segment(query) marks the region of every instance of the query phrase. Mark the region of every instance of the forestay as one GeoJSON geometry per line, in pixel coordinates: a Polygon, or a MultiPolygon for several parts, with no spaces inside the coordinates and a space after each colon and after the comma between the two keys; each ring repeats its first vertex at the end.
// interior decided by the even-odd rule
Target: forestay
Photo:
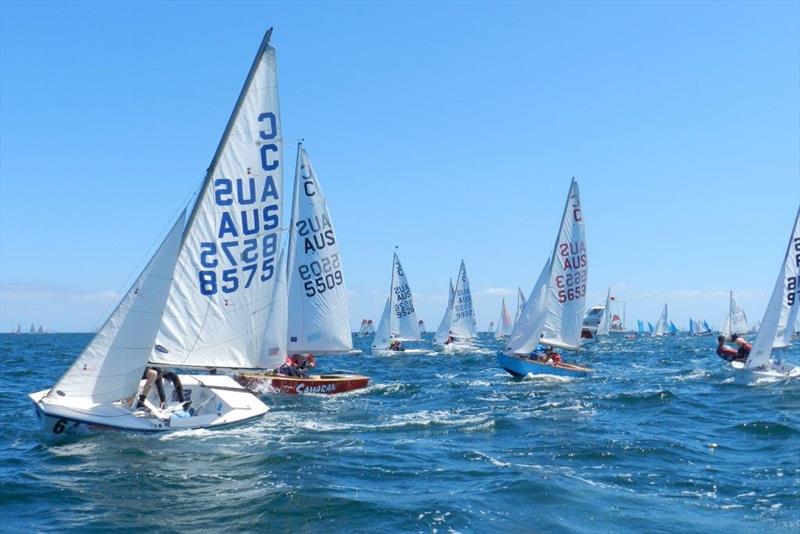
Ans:
{"type": "Polygon", "coordinates": [[[746,363],[748,369],[759,368],[769,363],[772,346],[775,339],[783,316],[789,318],[791,325],[798,312],[800,295],[800,208],[795,219],[793,229],[787,248],[769,303],[761,322],[761,326],[746,363]]]}
{"type": "Polygon", "coordinates": [[[151,362],[170,365],[250,368],[258,365],[275,279],[275,259],[281,239],[282,195],[282,138],[278,99],[275,49],[269,45],[269,32],[260,47],[203,183],[185,231],[166,308],[151,358],[151,362]]]}
{"type": "Polygon", "coordinates": [[[109,403],[135,395],[153,346],[161,321],[171,284],[185,222],[185,212],[183,212],[143,271],[83,352],[59,381],[49,392],[47,396],[60,402],[88,401],[87,404],[109,403]]]}
{"type": "Polygon", "coordinates": [[[390,285],[390,290],[379,325],[376,332],[373,348],[378,349],[388,348],[391,340],[404,341],[415,341],[420,339],[419,325],[416,315],[411,290],[404,270],[396,253],[393,256],[392,275],[390,285]]]}
{"type": "Polygon", "coordinates": [[[305,149],[299,144],[295,181],[289,245],[289,297],[288,352],[345,352],[352,349],[352,344],[341,256],[337,239],[325,197],[305,149]]]}

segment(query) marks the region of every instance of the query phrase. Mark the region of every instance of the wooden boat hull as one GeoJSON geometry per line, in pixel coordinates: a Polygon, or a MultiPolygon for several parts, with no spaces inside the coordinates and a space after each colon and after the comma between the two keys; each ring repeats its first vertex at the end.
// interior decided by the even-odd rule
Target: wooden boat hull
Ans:
{"type": "MultiPolygon", "coordinates": [[[[131,409],[122,403],[94,405],[68,404],[58,399],[53,401],[47,397],[49,389],[30,394],[43,429],[51,437],[60,438],[107,430],[147,432],[158,432],[202,428],[214,428],[242,423],[263,416],[269,408],[250,392],[240,386],[227,376],[219,375],[180,375],[185,398],[192,401],[188,412],[172,410],[160,410],[154,407],[158,402],[156,388],[152,389],[146,403],[152,408],[150,412],[131,409]]],[[[167,380],[164,385],[167,397],[174,408],[176,403],[171,384],[167,380]]]]}
{"type": "Polygon", "coordinates": [[[537,375],[545,374],[550,375],[570,377],[586,377],[594,371],[591,369],[568,363],[554,364],[547,364],[535,361],[525,357],[507,353],[499,353],[497,356],[498,365],[511,374],[516,377],[526,377],[528,374],[537,375]]]}
{"type": "Polygon", "coordinates": [[[304,394],[308,393],[327,394],[334,394],[343,393],[367,387],[369,382],[369,377],[360,375],[334,374],[313,375],[307,378],[285,376],[272,373],[260,372],[245,372],[236,377],[240,384],[252,391],[263,392],[270,387],[281,392],[289,394],[304,394]]]}

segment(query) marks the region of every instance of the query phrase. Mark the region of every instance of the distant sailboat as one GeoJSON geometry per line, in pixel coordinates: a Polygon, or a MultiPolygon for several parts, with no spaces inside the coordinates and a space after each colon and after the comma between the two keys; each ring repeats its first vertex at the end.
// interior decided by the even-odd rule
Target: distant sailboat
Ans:
{"type": "Polygon", "coordinates": [[[372,346],[372,350],[412,352],[412,350],[397,348],[404,341],[417,341],[421,339],[418,320],[416,314],[411,290],[407,277],[396,252],[393,255],[392,273],[390,280],[390,289],[372,346]]]}
{"type": "Polygon", "coordinates": [[[664,307],[654,329],[651,334],[654,337],[660,337],[664,335],[667,331],[668,327],[668,310],[666,302],[664,307]]]}
{"type": "Polygon", "coordinates": [[[41,325],[38,327],[37,334],[43,334],[44,332],[43,328],[41,325]]]}
{"type": "Polygon", "coordinates": [[[498,340],[503,339],[509,336],[513,327],[513,322],[504,298],[502,300],[500,316],[494,334],[494,338],[498,340]]]}
{"type": "Polygon", "coordinates": [[[720,334],[729,339],[734,334],[742,335],[749,332],[746,315],[742,307],[738,305],[734,297],[733,291],[730,291],[729,296],[729,311],[723,323],[723,326],[720,334]]]}
{"type": "Polygon", "coordinates": [[[464,348],[469,348],[469,344],[477,335],[476,323],[469,281],[464,261],[462,259],[455,287],[451,284],[451,290],[448,305],[434,340],[434,344],[443,347],[455,343],[464,348]]]}
{"type": "Polygon", "coordinates": [[[356,335],[359,337],[366,337],[368,334],[368,320],[366,319],[362,319],[361,323],[360,328],[356,335]]]}
{"type": "Polygon", "coordinates": [[[526,303],[524,310],[507,343],[507,351],[498,355],[498,365],[514,376],[523,377],[529,374],[551,374],[569,376],[584,376],[593,371],[584,367],[555,361],[551,358],[549,362],[530,358],[531,353],[540,345],[578,351],[580,347],[581,333],[585,308],[588,266],[585,233],[585,221],[582,212],[577,182],[573,179],[571,183],[554,247],[542,270],[526,303]]]}
{"type": "Polygon", "coordinates": [[[373,321],[369,318],[367,325],[367,335],[373,335],[375,334],[375,330],[373,321]]]}
{"type": "Polygon", "coordinates": [[[644,324],[642,320],[637,320],[637,329],[639,337],[644,335],[644,324]]]}
{"type": "Polygon", "coordinates": [[[654,332],[654,326],[649,321],[647,322],[648,328],[648,334],[651,336],[653,336],[654,332]]]}
{"type": "Polygon", "coordinates": [[[15,331],[16,334],[20,334],[21,332],[21,326],[18,322],[18,324],[15,331]]]}
{"type": "Polygon", "coordinates": [[[767,383],[800,376],[800,367],[772,358],[772,349],[783,317],[789,317],[789,324],[793,324],[798,312],[800,296],[800,209],[798,209],[789,241],[771,297],[761,322],[761,326],[745,363],[733,361],[731,365],[737,370],[737,381],[753,384],[767,383]]]}
{"type": "Polygon", "coordinates": [[[34,324],[32,323],[30,327],[29,332],[30,334],[34,334],[36,333],[36,329],[34,324]]]}
{"type": "Polygon", "coordinates": [[[422,334],[426,333],[426,331],[425,324],[423,320],[419,320],[418,322],[418,326],[420,334],[422,334]]]}
{"type": "Polygon", "coordinates": [[[596,335],[608,335],[610,328],[612,319],[611,314],[611,287],[608,288],[607,296],[603,310],[603,314],[601,318],[600,322],[597,328],[596,335]]]}
{"type": "Polygon", "coordinates": [[[670,335],[676,335],[679,331],[678,327],[671,321],[669,323],[668,331],[670,335]]]}
{"type": "Polygon", "coordinates": [[[488,333],[492,333],[494,332],[496,323],[492,320],[491,322],[490,320],[489,326],[487,331],[488,333]]]}
{"type": "Polygon", "coordinates": [[[526,298],[520,287],[518,287],[517,300],[517,306],[516,306],[512,329],[516,325],[523,310],[526,302],[526,298]]]}

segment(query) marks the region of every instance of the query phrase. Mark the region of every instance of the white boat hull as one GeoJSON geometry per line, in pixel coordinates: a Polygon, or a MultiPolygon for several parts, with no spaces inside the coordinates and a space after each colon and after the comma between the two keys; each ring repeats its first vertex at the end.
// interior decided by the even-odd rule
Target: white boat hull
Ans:
{"type": "Polygon", "coordinates": [[[735,377],[737,383],[748,385],[763,385],[780,382],[795,378],[800,378],[800,367],[780,361],[770,360],[769,364],[761,368],[751,369],[747,369],[744,362],[735,361],[730,364],[736,372],[735,377]]]}
{"type": "Polygon", "coordinates": [[[70,404],[57,397],[53,399],[46,397],[50,390],[43,390],[29,395],[34,404],[44,431],[54,437],[78,435],[100,430],[116,430],[150,432],[161,432],[185,429],[213,428],[241,423],[262,416],[268,411],[268,407],[255,396],[226,375],[180,375],[186,401],[192,401],[187,412],[177,402],[177,397],[170,382],[165,381],[164,387],[166,396],[169,401],[166,409],[162,410],[156,407],[159,402],[156,389],[152,388],[146,402],[148,409],[133,410],[125,402],[119,401],[112,404],[70,404]]]}

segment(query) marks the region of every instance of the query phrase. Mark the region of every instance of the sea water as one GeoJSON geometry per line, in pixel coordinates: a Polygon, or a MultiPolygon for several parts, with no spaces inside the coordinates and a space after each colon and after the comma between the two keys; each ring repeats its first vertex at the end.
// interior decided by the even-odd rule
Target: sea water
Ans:
{"type": "MultiPolygon", "coordinates": [[[[535,378],[517,381],[496,366],[495,355],[501,344],[487,336],[477,339],[475,351],[463,354],[370,355],[370,338],[355,338],[364,355],[318,357],[320,371],[348,370],[371,376],[369,388],[340,396],[268,394],[269,414],[252,424],[220,430],[195,430],[156,435],[108,431],[62,443],[46,441],[27,394],[53,385],[89,340],[90,335],[6,335],[1,335],[0,414],[0,531],[87,531],[137,527],[174,530],[348,531],[567,532],[797,532],[800,527],[800,381],[755,388],[736,384],[727,365],[714,354],[714,337],[616,338],[588,345],[574,360],[597,370],[585,379],[535,378]]],[[[784,358],[800,364],[800,349],[785,350],[784,358]]]]}

